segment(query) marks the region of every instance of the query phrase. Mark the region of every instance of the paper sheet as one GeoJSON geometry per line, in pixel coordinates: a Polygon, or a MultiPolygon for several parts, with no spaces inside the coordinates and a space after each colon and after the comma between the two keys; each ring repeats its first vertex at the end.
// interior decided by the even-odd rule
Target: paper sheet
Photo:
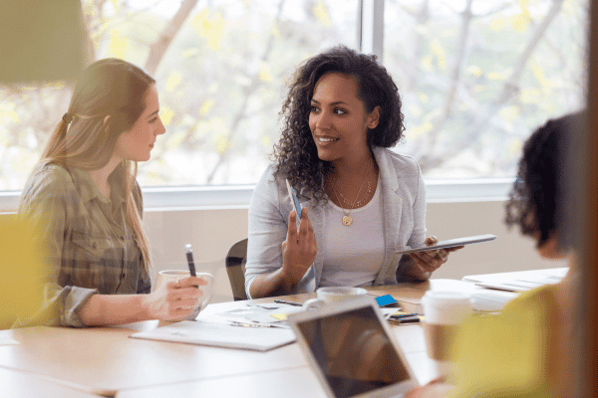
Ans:
{"type": "Polygon", "coordinates": [[[0,345],[19,345],[20,343],[12,338],[7,336],[0,336],[0,345]]]}
{"type": "MultiPolygon", "coordinates": [[[[209,320],[213,320],[213,317],[218,317],[227,321],[246,321],[261,324],[269,324],[281,327],[289,327],[287,323],[286,324],[287,315],[291,313],[302,311],[302,307],[294,306],[286,304],[272,303],[254,304],[256,303],[248,303],[246,307],[236,309],[222,312],[216,314],[211,316],[209,320]]],[[[198,319],[203,319],[200,314],[198,319]]]]}

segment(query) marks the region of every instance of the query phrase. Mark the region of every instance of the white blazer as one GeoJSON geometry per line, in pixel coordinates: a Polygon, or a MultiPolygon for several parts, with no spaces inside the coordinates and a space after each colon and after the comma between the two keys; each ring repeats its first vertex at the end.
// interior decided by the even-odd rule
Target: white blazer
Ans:
{"type": "MultiPolygon", "coordinates": [[[[410,266],[410,257],[395,254],[396,250],[411,247],[424,242],[426,234],[425,219],[426,208],[425,187],[419,165],[413,157],[401,155],[384,148],[374,147],[373,152],[379,167],[382,187],[384,236],[385,250],[383,265],[373,285],[396,284],[402,272],[397,267],[403,268],[410,266]]],[[[270,165],[262,176],[253,193],[249,210],[248,246],[245,276],[245,286],[248,297],[250,297],[250,285],[257,276],[274,271],[282,266],[282,242],[286,240],[289,214],[293,210],[284,179],[273,175],[273,165],[270,165]]],[[[322,206],[315,206],[315,200],[298,193],[298,198],[303,207],[309,207],[309,216],[319,248],[314,262],[306,274],[296,286],[292,293],[314,292],[319,286],[326,251],[324,235],[327,220],[322,206]]]]}

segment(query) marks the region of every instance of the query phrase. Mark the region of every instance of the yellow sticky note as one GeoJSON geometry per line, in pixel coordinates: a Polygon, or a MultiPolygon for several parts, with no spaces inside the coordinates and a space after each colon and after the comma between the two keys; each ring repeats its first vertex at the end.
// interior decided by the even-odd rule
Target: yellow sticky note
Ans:
{"type": "Polygon", "coordinates": [[[282,314],[271,314],[270,316],[280,321],[286,321],[287,319],[288,314],[280,313],[282,314]]]}

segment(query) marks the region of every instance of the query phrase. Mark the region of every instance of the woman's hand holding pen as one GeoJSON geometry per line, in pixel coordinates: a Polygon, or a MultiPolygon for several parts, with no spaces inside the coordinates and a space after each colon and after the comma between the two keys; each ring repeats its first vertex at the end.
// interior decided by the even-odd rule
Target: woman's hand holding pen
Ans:
{"type": "Polygon", "coordinates": [[[272,272],[260,275],[254,279],[251,285],[251,297],[256,298],[290,293],[297,284],[303,277],[314,261],[317,253],[317,245],[315,235],[311,224],[308,217],[308,208],[303,208],[299,229],[296,225],[297,215],[294,210],[290,212],[288,219],[287,240],[282,243],[282,267],[272,272]]]}
{"type": "MultiPolygon", "coordinates": [[[[408,255],[413,259],[419,273],[423,274],[430,273],[428,275],[436,270],[447,261],[449,253],[463,248],[463,246],[456,247],[432,251],[412,253],[408,255]]],[[[431,236],[426,239],[424,243],[429,246],[438,242],[438,240],[435,236],[431,236]]],[[[426,277],[421,279],[427,279],[426,277]]]]}
{"type": "Polygon", "coordinates": [[[209,284],[203,278],[190,276],[191,277],[182,278],[175,281],[170,281],[160,286],[153,292],[148,295],[144,296],[144,306],[148,314],[149,318],[167,321],[174,321],[184,319],[190,315],[198,305],[198,299],[202,296],[203,292],[195,287],[209,284]]]}
{"type": "Polygon", "coordinates": [[[314,261],[317,253],[317,243],[313,229],[308,217],[308,208],[303,208],[301,220],[298,230],[296,226],[297,213],[293,211],[289,214],[287,240],[282,243],[283,265],[281,272],[284,279],[293,286],[300,281],[314,261]]]}

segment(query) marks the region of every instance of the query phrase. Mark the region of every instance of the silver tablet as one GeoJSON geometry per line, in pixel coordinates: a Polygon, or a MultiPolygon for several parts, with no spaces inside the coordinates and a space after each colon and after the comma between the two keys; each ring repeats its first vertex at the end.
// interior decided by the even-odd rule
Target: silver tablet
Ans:
{"type": "Polygon", "coordinates": [[[489,234],[480,235],[455,239],[440,241],[435,244],[429,246],[422,244],[416,247],[408,249],[401,250],[397,250],[396,253],[403,254],[415,253],[416,252],[430,251],[455,247],[478,243],[488,242],[495,240],[497,236],[489,234]]]}
{"type": "Polygon", "coordinates": [[[405,357],[395,340],[387,322],[383,317],[375,300],[371,297],[365,296],[332,304],[328,304],[318,309],[289,315],[288,319],[296,335],[298,343],[329,398],[368,397],[399,397],[418,385],[417,381],[405,357]]]}

